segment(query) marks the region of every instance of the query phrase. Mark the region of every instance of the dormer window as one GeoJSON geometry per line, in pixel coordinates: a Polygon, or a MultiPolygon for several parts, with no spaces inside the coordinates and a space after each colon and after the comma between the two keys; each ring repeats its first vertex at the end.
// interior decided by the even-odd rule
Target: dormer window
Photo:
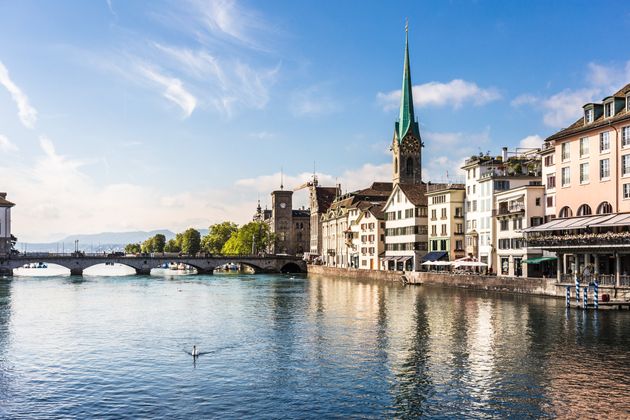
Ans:
{"type": "Polygon", "coordinates": [[[609,118],[613,116],[614,114],[614,103],[615,102],[611,101],[604,104],[604,114],[605,118],[609,118]]]}
{"type": "Polygon", "coordinates": [[[594,110],[592,109],[589,109],[585,110],[585,123],[588,124],[593,122],[594,118],[594,110]]]}
{"type": "Polygon", "coordinates": [[[630,112],[630,94],[626,96],[626,111],[630,112]]]}

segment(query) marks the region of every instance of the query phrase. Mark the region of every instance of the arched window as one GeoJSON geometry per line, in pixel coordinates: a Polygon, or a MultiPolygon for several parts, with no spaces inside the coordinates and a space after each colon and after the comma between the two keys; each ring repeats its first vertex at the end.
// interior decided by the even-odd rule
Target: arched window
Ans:
{"type": "Polygon", "coordinates": [[[612,206],[609,202],[605,201],[600,204],[597,209],[597,214],[607,214],[612,213],[612,206]]]}
{"type": "Polygon", "coordinates": [[[413,157],[408,157],[406,161],[406,174],[409,175],[413,175],[414,169],[413,157]]]}
{"type": "Polygon", "coordinates": [[[592,211],[589,205],[585,204],[582,204],[578,209],[577,214],[578,216],[582,216],[591,215],[592,213],[592,211]]]}
{"type": "Polygon", "coordinates": [[[572,210],[567,206],[566,206],[562,208],[559,213],[559,217],[562,218],[572,217],[572,210]]]}
{"type": "Polygon", "coordinates": [[[398,173],[398,161],[396,157],[394,160],[394,169],[395,173],[398,173]]]}

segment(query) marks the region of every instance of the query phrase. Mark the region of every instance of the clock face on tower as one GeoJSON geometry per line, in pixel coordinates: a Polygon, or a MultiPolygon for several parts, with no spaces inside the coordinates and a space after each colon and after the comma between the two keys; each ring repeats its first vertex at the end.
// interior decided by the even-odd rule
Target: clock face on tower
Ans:
{"type": "Polygon", "coordinates": [[[286,203],[285,202],[281,202],[280,204],[280,208],[284,209],[286,207],[286,203]]]}
{"type": "Polygon", "coordinates": [[[411,136],[406,136],[403,140],[402,144],[401,145],[401,152],[404,154],[415,154],[419,153],[420,146],[419,145],[419,141],[415,138],[411,136]]]}

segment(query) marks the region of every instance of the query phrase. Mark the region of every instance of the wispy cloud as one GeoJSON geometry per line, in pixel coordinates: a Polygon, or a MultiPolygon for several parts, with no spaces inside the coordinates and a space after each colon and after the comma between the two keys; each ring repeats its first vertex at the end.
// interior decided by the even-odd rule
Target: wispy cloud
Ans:
{"type": "Polygon", "coordinates": [[[185,89],[180,79],[163,75],[156,70],[145,65],[139,65],[138,69],[139,73],[163,89],[162,95],[166,98],[174,103],[181,108],[184,113],[185,118],[189,117],[197,106],[197,99],[189,92],[185,89]]]}
{"type": "Polygon", "coordinates": [[[0,135],[0,151],[3,152],[7,153],[11,152],[15,152],[19,149],[16,145],[9,141],[9,140],[6,136],[2,135],[0,135]]]}
{"type": "Polygon", "coordinates": [[[630,81],[630,60],[623,65],[604,65],[592,62],[588,64],[585,74],[585,87],[566,89],[550,95],[538,95],[530,93],[521,94],[511,101],[511,105],[515,107],[526,106],[539,107],[543,113],[543,121],[546,126],[557,128],[566,127],[580,117],[583,105],[590,102],[596,102],[613,93],[630,81]]]}
{"type": "Polygon", "coordinates": [[[37,118],[37,110],[30,105],[27,95],[11,80],[8,70],[0,60],[0,84],[6,88],[11,95],[18,108],[18,115],[20,120],[24,126],[31,129],[34,128],[37,118]]]}
{"type": "MultiPolygon", "coordinates": [[[[435,82],[435,81],[419,85],[414,85],[413,90],[414,104],[419,107],[436,106],[449,106],[455,109],[461,108],[464,104],[469,103],[478,106],[500,99],[501,95],[497,89],[492,87],[488,88],[481,88],[475,83],[459,79],[455,79],[447,83],[435,82]]],[[[378,101],[386,111],[398,108],[400,104],[401,89],[384,93],[380,92],[376,95],[378,101]]]]}

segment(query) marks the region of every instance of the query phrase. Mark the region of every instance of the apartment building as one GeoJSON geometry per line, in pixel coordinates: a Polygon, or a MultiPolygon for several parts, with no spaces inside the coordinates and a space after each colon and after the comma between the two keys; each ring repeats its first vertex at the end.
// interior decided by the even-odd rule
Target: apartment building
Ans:
{"type": "Polygon", "coordinates": [[[351,267],[362,269],[379,270],[379,256],[384,252],[385,236],[385,223],[382,203],[375,204],[367,202],[362,202],[357,206],[350,210],[350,217],[354,219],[350,226],[352,240],[352,244],[350,260],[351,267]]]}
{"type": "Polygon", "coordinates": [[[466,160],[462,168],[466,173],[466,207],[465,241],[466,254],[477,258],[482,262],[488,264],[488,271],[496,271],[495,229],[493,219],[493,208],[496,193],[525,185],[542,185],[540,156],[539,149],[520,149],[510,152],[504,147],[500,156],[478,155],[466,160]]]}
{"type": "Polygon", "coordinates": [[[496,193],[495,198],[494,220],[496,235],[496,259],[497,275],[501,276],[530,277],[540,277],[544,274],[550,275],[555,274],[555,270],[547,265],[556,258],[554,256],[544,260],[541,248],[528,248],[524,236],[523,230],[529,227],[542,225],[544,220],[544,205],[545,187],[541,185],[525,185],[496,193]]]}
{"type": "Polygon", "coordinates": [[[555,192],[557,218],[541,226],[526,229],[529,246],[538,246],[547,251],[555,251],[558,257],[557,275],[559,281],[572,282],[575,274],[589,273],[597,275],[601,284],[630,285],[630,176],[630,83],[610,96],[604,97],[601,103],[588,103],[583,106],[582,115],[576,122],[546,139],[554,148],[556,185],[555,192]]]}
{"type": "Polygon", "coordinates": [[[439,260],[453,260],[465,257],[464,238],[465,233],[464,224],[465,184],[428,184],[427,188],[428,216],[428,240],[429,252],[424,259],[432,261],[439,260]]]}

